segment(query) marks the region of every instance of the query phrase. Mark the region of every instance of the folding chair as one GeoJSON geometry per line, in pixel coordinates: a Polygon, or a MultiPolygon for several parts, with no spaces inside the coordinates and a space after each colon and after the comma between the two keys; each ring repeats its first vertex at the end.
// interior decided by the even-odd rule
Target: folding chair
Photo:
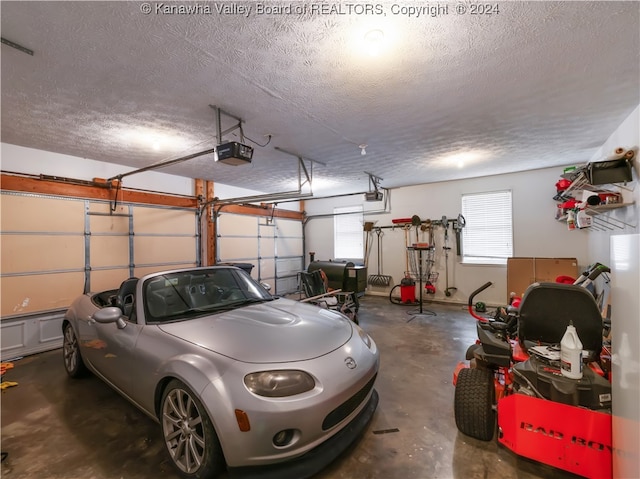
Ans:
{"type": "Polygon", "coordinates": [[[353,292],[344,292],[340,289],[334,290],[328,290],[322,276],[322,270],[315,270],[311,272],[301,272],[300,277],[302,289],[306,297],[301,300],[301,302],[308,302],[327,309],[337,310],[344,314],[358,325],[357,313],[359,306],[357,295],[353,292]]]}

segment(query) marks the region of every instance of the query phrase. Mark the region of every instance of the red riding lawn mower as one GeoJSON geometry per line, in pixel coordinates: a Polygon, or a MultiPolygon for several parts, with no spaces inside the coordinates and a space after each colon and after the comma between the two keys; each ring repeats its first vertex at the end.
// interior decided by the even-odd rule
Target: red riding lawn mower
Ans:
{"type": "Polygon", "coordinates": [[[478,341],[467,350],[465,362],[458,363],[453,379],[455,387],[454,411],[457,428],[465,435],[484,441],[493,439],[497,416],[498,442],[518,455],[589,478],[608,479],[612,477],[612,450],[611,383],[607,358],[611,354],[603,343],[603,319],[594,294],[585,287],[601,274],[610,271],[606,266],[597,263],[582,275],[582,284],[534,283],[526,291],[518,308],[490,319],[476,315],[472,307],[474,297],[492,284],[488,282],[470,295],[468,304],[470,314],[477,319],[478,341]],[[581,353],[573,367],[565,361],[565,340],[568,330],[577,332],[581,353]]]}

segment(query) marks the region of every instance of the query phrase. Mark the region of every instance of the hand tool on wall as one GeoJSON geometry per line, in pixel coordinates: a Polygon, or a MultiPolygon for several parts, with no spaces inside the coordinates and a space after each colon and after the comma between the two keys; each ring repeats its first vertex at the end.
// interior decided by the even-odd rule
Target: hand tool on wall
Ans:
{"type": "Polygon", "coordinates": [[[450,248],[449,246],[448,239],[449,221],[446,216],[442,216],[441,223],[444,229],[444,244],[443,249],[445,253],[445,282],[446,284],[444,292],[447,297],[451,296],[452,292],[458,291],[456,287],[449,287],[448,266],[449,260],[448,260],[450,248]]]}
{"type": "Polygon", "coordinates": [[[405,246],[405,274],[409,272],[409,249],[408,251],[409,243],[409,230],[410,226],[408,224],[404,226],[405,246]]]}
{"type": "Polygon", "coordinates": [[[455,230],[456,238],[456,250],[457,256],[461,256],[461,233],[466,224],[466,220],[462,214],[459,214],[456,220],[454,220],[454,224],[453,226],[455,230]]]}
{"type": "Polygon", "coordinates": [[[369,258],[371,250],[373,239],[371,232],[373,228],[373,222],[364,222],[365,240],[365,246],[364,263],[365,267],[368,267],[369,258]]]}
{"type": "Polygon", "coordinates": [[[411,224],[415,227],[416,235],[416,243],[419,243],[419,235],[418,231],[421,224],[421,220],[419,216],[417,215],[413,215],[411,220],[411,224]]]}
{"type": "Polygon", "coordinates": [[[382,254],[381,250],[383,233],[381,228],[375,228],[375,232],[378,238],[377,243],[377,255],[378,267],[377,274],[369,276],[368,281],[369,284],[375,286],[388,286],[391,280],[391,276],[383,275],[381,265],[382,254]]]}

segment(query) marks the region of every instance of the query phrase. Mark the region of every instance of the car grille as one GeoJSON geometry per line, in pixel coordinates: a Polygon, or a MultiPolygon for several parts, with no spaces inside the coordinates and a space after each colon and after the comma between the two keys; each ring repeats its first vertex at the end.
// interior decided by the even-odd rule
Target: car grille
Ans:
{"type": "Polygon", "coordinates": [[[324,420],[321,428],[326,431],[334,426],[348,416],[359,406],[369,393],[372,388],[377,376],[376,373],[368,382],[368,383],[349,399],[328,414],[324,420]]]}

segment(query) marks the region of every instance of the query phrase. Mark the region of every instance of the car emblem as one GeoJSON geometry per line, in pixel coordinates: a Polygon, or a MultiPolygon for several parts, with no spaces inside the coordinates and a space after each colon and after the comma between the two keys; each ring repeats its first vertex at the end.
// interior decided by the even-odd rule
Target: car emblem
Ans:
{"type": "Polygon", "coordinates": [[[347,357],[345,360],[345,362],[346,366],[350,369],[355,369],[357,366],[357,364],[355,360],[351,357],[347,357]]]}

